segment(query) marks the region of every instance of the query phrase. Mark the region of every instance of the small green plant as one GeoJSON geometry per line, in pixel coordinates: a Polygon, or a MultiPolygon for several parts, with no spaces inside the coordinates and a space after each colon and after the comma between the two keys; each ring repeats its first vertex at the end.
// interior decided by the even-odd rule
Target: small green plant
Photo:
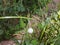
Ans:
{"type": "MultiPolygon", "coordinates": [[[[59,15],[56,13],[52,13],[50,17],[48,18],[46,18],[46,20],[41,22],[41,23],[38,24],[38,27],[41,31],[40,35],[38,39],[39,39],[40,43],[43,42],[44,42],[44,45],[50,45],[48,44],[52,45],[53,44],[54,45],[57,40],[59,39],[60,31],[59,27],[60,27],[59,25],[60,25],[59,21],[60,22],[59,18],[58,18],[60,14],[59,15]],[[53,15],[53,16],[52,17],[52,15],[53,15]]],[[[58,42],[57,41],[57,43],[58,43],[58,42]]]]}
{"type": "MultiPolygon", "coordinates": [[[[13,37],[13,34],[15,34],[17,31],[19,31],[23,29],[26,27],[26,23],[24,23],[24,21],[22,19],[25,19],[26,20],[26,19],[28,20],[33,18],[21,17],[21,16],[5,16],[5,17],[0,17],[0,20],[1,21],[0,24],[2,24],[2,25],[0,25],[0,41],[2,39],[4,40],[4,39],[11,39],[13,37]],[[15,25],[12,24],[10,24],[10,22],[7,20],[13,18],[14,19],[14,18],[19,18],[20,20],[19,20],[19,23],[15,25]],[[7,22],[7,25],[6,25],[7,22]],[[7,21],[8,21],[8,22],[7,21]],[[9,23],[8,22],[9,22],[9,23]]],[[[16,22],[16,21],[15,22],[16,22]]]]}

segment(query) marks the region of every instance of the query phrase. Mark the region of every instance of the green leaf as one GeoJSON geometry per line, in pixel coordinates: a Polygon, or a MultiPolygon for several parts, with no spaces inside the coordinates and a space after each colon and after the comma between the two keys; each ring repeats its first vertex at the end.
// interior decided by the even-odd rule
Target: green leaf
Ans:
{"type": "Polygon", "coordinates": [[[37,40],[32,40],[31,43],[33,45],[37,45],[38,44],[37,40]]]}
{"type": "Polygon", "coordinates": [[[42,28],[43,30],[45,26],[45,22],[42,22],[38,24],[38,28],[42,30],[42,28]]]}
{"type": "Polygon", "coordinates": [[[25,43],[26,45],[30,45],[30,40],[26,40],[25,43]]]}
{"type": "Polygon", "coordinates": [[[24,28],[26,25],[22,19],[20,19],[20,28],[24,28]]]}

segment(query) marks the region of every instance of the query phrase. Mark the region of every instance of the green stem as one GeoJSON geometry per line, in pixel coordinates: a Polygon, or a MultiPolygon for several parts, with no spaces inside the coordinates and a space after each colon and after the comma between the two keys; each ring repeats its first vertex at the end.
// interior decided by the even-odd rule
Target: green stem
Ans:
{"type": "Polygon", "coordinates": [[[46,27],[44,27],[44,28],[41,35],[40,40],[41,43],[41,40],[45,31],[46,27]]]}
{"type": "Polygon", "coordinates": [[[6,19],[17,18],[29,19],[33,19],[31,18],[24,17],[18,16],[3,16],[5,17],[0,17],[0,19],[6,19]]]}

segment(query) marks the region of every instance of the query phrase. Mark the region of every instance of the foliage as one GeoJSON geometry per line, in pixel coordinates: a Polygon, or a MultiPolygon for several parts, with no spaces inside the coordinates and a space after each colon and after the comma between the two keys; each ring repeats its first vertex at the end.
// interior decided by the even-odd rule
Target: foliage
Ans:
{"type": "Polygon", "coordinates": [[[9,15],[7,16],[13,15],[13,16],[22,14],[26,13],[25,14],[29,11],[29,13],[32,13],[37,9],[45,7],[46,5],[50,0],[11,0],[13,1],[9,0],[1,0],[0,3],[0,16],[3,16],[1,15],[5,16],[9,15]]]}
{"type": "MultiPolygon", "coordinates": [[[[34,33],[33,34],[26,34],[25,37],[24,37],[25,39],[24,40],[25,40],[25,42],[24,43],[25,45],[59,45],[60,44],[59,42],[60,42],[60,23],[59,22],[60,22],[60,18],[59,17],[60,14],[58,14],[58,12],[56,13],[56,12],[51,13],[51,16],[48,17],[46,17],[46,19],[40,22],[40,23],[38,24],[38,28],[40,30],[40,35],[37,36],[40,36],[37,38],[34,36],[35,34],[34,33]],[[28,41],[26,42],[26,41],[28,41]],[[53,16],[52,16],[53,15],[53,16]],[[27,43],[28,42],[28,43],[27,43]]],[[[37,34],[37,33],[36,33],[37,34]]]]}
{"type": "MultiPolygon", "coordinates": [[[[44,2],[37,0],[0,0],[0,16],[26,16],[28,12],[30,13],[35,11],[35,9],[42,8],[43,6],[43,5],[46,6],[44,4],[47,4],[49,1],[48,0],[44,1],[44,0],[42,1],[44,2]],[[42,4],[40,5],[42,6],[39,5],[41,2],[44,3],[42,4]],[[39,4],[38,4],[38,3],[39,3],[39,4]]],[[[0,36],[1,35],[0,37],[2,38],[3,36],[5,39],[9,39],[10,37],[11,35],[12,37],[12,33],[13,35],[16,31],[24,29],[26,27],[27,21],[24,19],[2,19],[4,20],[0,20],[0,26],[1,30],[0,28],[1,32],[0,36]]]]}
{"type": "Polygon", "coordinates": [[[49,18],[46,18],[46,20],[45,21],[43,21],[43,25],[42,22],[41,23],[39,23],[38,27],[40,27],[40,30],[41,30],[41,34],[39,38],[40,39],[40,42],[44,41],[44,43],[46,43],[46,45],[50,44],[50,45],[53,44],[54,45],[57,39],[58,40],[60,36],[59,35],[60,35],[59,31],[60,32],[60,29],[59,28],[60,26],[59,25],[60,25],[60,23],[59,23],[60,21],[58,17],[59,15],[55,13],[52,13],[51,16],[49,18]],[[43,27],[40,27],[40,26],[43,26],[43,27]],[[52,16],[53,15],[53,16],[52,16]],[[42,24],[42,25],[41,24],[42,24]],[[41,28],[42,28],[42,29],[41,28]],[[45,41],[44,41],[45,40],[45,41]]]}
{"type": "Polygon", "coordinates": [[[46,14],[46,9],[45,11],[42,9],[46,8],[47,9],[46,5],[52,0],[0,0],[0,17],[1,15],[0,20],[0,40],[9,39],[13,38],[13,34],[17,33],[18,32],[23,31],[26,33],[22,35],[24,35],[24,36],[22,40],[23,40],[22,45],[59,45],[59,41],[60,41],[59,39],[60,35],[60,22],[59,24],[60,20],[60,11],[58,12],[54,11],[56,12],[52,11],[53,12],[49,15],[47,14],[48,12],[46,14]],[[37,29],[35,30],[34,31],[38,32],[36,30],[40,31],[39,34],[34,32],[31,34],[30,35],[27,31],[27,28],[30,28],[26,26],[30,25],[28,23],[30,22],[28,22],[30,18],[28,17],[27,19],[27,14],[29,17],[28,12],[33,20],[32,15],[34,14],[38,14],[36,15],[40,17],[40,19],[38,20],[42,20],[38,22],[40,23],[37,24],[37,29]],[[11,20],[10,18],[6,18],[9,16],[11,16],[11,20]],[[38,36],[37,37],[34,35],[38,34],[38,36]],[[1,17],[3,16],[7,16],[7,17],[1,17]],[[21,19],[20,16],[23,16],[21,19]]]}

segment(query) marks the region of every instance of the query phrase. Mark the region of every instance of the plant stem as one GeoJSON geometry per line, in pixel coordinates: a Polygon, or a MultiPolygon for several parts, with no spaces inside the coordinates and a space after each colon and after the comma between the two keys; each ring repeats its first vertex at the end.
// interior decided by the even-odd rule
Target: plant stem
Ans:
{"type": "Polygon", "coordinates": [[[46,27],[44,27],[44,28],[41,35],[40,40],[41,43],[41,40],[43,37],[46,27]]]}
{"type": "Polygon", "coordinates": [[[6,19],[17,18],[29,19],[33,19],[31,18],[24,17],[18,16],[3,16],[5,17],[0,17],[0,19],[6,19]]]}

